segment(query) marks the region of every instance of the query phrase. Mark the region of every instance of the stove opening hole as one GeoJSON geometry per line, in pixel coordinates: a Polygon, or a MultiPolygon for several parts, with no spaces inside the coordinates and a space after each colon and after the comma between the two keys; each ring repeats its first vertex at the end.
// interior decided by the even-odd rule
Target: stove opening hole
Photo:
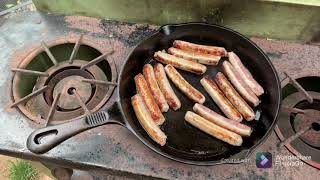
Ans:
{"type": "Polygon", "coordinates": [[[316,131],[320,131],[320,123],[316,122],[315,122],[310,125],[312,125],[312,129],[316,131]]]}
{"type": "MultiPolygon", "coordinates": [[[[320,92],[320,77],[312,76],[306,76],[308,77],[304,77],[296,79],[299,84],[307,91],[311,91],[320,92]]],[[[293,93],[298,92],[298,90],[290,84],[287,84],[283,89],[282,87],[282,91],[283,99],[284,99],[288,96],[293,93]]]]}
{"type": "MultiPolygon", "coordinates": [[[[297,103],[294,107],[299,109],[306,110],[311,109],[315,110],[320,111],[320,100],[318,99],[314,99],[314,102],[312,104],[310,103],[306,100],[301,101],[297,103]]],[[[294,120],[297,114],[295,113],[291,113],[290,116],[290,121],[292,125],[294,122],[294,120]]]]}
{"type": "Polygon", "coordinates": [[[73,95],[75,90],[77,89],[73,87],[70,87],[67,91],[67,92],[69,95],[73,95]]]}

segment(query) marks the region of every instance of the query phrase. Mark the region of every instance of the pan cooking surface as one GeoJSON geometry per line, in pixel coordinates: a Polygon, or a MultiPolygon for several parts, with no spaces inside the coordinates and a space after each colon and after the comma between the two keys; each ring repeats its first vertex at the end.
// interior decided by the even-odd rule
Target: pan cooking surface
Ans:
{"type": "MultiPolygon", "coordinates": [[[[258,143],[271,127],[276,116],[280,100],[277,100],[279,93],[277,90],[277,78],[273,71],[274,71],[261,52],[257,49],[248,41],[236,34],[238,39],[232,39],[232,36],[226,36],[232,32],[226,32],[218,28],[213,28],[216,32],[209,29],[200,28],[199,31],[187,29],[181,27],[180,31],[176,29],[166,34],[160,32],[145,41],[133,51],[124,67],[120,82],[120,93],[121,105],[128,124],[145,144],[161,154],[174,159],[186,162],[211,162],[232,157],[237,154],[243,151],[251,148],[258,143]],[[244,142],[241,147],[235,147],[204,133],[184,120],[184,116],[187,111],[193,111],[192,109],[194,102],[181,92],[169,79],[170,83],[181,102],[182,106],[176,111],[171,109],[162,115],[167,119],[161,128],[167,136],[167,141],[166,145],[162,147],[154,142],[149,137],[137,120],[130,102],[130,97],[136,94],[135,84],[133,79],[135,75],[142,72],[143,65],[149,63],[153,65],[160,62],[153,59],[154,52],[171,47],[174,40],[181,40],[206,45],[212,45],[225,47],[227,51],[234,51],[240,58],[256,79],[266,91],[265,95],[260,96],[261,104],[255,109],[261,111],[261,116],[258,121],[254,120],[250,122],[243,121],[241,122],[253,128],[253,132],[250,137],[243,137],[244,142]],[[222,41],[221,36],[227,37],[222,41]],[[239,46],[240,42],[245,42],[239,46]]],[[[221,63],[228,58],[222,58],[217,66],[207,66],[206,74],[198,75],[177,69],[185,79],[205,96],[206,100],[204,105],[217,112],[224,115],[205,90],[200,83],[200,79],[205,75],[214,78],[217,72],[221,71],[221,63]]]]}
{"type": "MultiPolygon", "coordinates": [[[[191,100],[178,89],[169,78],[169,81],[175,92],[182,104],[181,108],[176,111],[170,109],[167,113],[163,113],[166,119],[165,123],[164,123],[161,128],[166,134],[168,136],[166,146],[164,150],[169,151],[170,154],[175,154],[175,156],[182,156],[188,159],[190,158],[195,159],[195,158],[204,160],[211,157],[221,156],[226,157],[225,154],[232,155],[227,153],[233,148],[232,152],[239,152],[243,149],[251,148],[252,144],[250,142],[254,141],[254,137],[251,141],[246,140],[249,138],[244,138],[244,142],[241,148],[235,147],[213,137],[201,131],[184,120],[185,113],[188,111],[192,111],[193,106],[195,103],[191,100]]],[[[201,75],[197,75],[192,73],[177,69],[180,74],[193,86],[201,92],[206,98],[204,105],[217,112],[224,115],[222,112],[202,86],[200,83],[200,79],[205,75],[208,75],[212,78],[214,78],[217,72],[221,71],[221,65],[223,61],[222,61],[216,66],[207,66],[207,70],[205,74],[201,75]]],[[[245,120],[243,122],[256,130],[257,121],[251,121],[250,123],[246,123],[245,120]]],[[[151,58],[145,62],[153,65],[159,62],[151,58]]],[[[228,58],[223,58],[224,60],[228,58]]]]}

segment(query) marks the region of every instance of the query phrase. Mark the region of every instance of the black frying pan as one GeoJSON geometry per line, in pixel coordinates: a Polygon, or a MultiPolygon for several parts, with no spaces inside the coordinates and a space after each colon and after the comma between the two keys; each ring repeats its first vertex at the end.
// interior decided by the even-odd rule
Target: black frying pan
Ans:
{"type": "MultiPolygon", "coordinates": [[[[230,29],[220,26],[201,23],[189,23],[187,24],[167,25],[163,26],[154,34],[136,46],[126,60],[119,75],[119,79],[116,92],[119,97],[115,111],[114,109],[108,110],[111,118],[106,123],[116,123],[124,126],[138,138],[147,146],[156,152],[166,157],[180,162],[199,165],[211,165],[225,163],[237,163],[242,162],[250,155],[253,150],[265,140],[272,130],[276,121],[281,101],[281,89],[280,82],[274,67],[263,51],[255,44],[250,40],[242,35],[230,29]],[[220,46],[224,47],[229,51],[234,51],[241,59],[245,65],[265,90],[265,94],[260,97],[262,103],[253,110],[261,112],[260,120],[248,122],[242,121],[254,129],[250,137],[244,139],[242,147],[235,147],[228,144],[206,134],[189,124],[184,119],[185,112],[192,109],[194,103],[190,100],[171,84],[180,100],[183,106],[177,111],[170,110],[164,114],[166,120],[161,129],[167,134],[167,141],[166,145],[162,147],[154,142],[147,134],[139,123],[132,108],[130,98],[136,94],[134,79],[134,75],[142,72],[143,65],[147,63],[155,64],[157,62],[153,58],[153,53],[159,50],[168,49],[172,44],[174,40],[183,40],[199,44],[220,46]]],[[[60,125],[48,127],[34,131],[28,139],[27,146],[32,152],[41,153],[46,152],[68,138],[91,127],[82,124],[83,120],[80,120],[60,125]],[[47,141],[40,143],[35,139],[46,135],[46,132],[54,131],[56,136],[47,141]]],[[[206,101],[204,105],[221,114],[223,114],[218,107],[208,95],[200,84],[200,80],[202,76],[179,70],[183,77],[206,96],[206,101]]],[[[214,67],[208,66],[206,74],[213,78],[220,69],[221,64],[225,59],[224,57],[220,62],[218,66],[214,67]]]]}

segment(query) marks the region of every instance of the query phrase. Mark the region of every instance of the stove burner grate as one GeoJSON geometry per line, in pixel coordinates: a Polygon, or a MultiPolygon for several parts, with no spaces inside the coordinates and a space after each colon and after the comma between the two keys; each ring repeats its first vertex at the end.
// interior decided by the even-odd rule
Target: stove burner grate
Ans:
{"type": "Polygon", "coordinates": [[[280,147],[284,145],[288,150],[294,154],[299,157],[310,156],[311,160],[301,159],[310,165],[319,169],[320,169],[320,122],[320,90],[305,82],[310,82],[310,79],[316,84],[320,82],[320,78],[316,77],[304,77],[297,80],[286,74],[289,80],[289,84],[283,85],[283,92],[286,92],[286,97],[283,99],[279,119],[275,128],[277,134],[281,141],[279,145],[280,147]],[[287,91],[293,86],[296,90],[289,93],[287,91]]]}
{"type": "MultiPolygon", "coordinates": [[[[107,59],[106,57],[112,54],[114,50],[99,50],[90,43],[83,40],[83,34],[75,41],[70,57],[63,59],[56,58],[51,48],[66,43],[70,43],[70,40],[60,43],[51,42],[49,47],[45,42],[41,41],[41,47],[37,49],[33,56],[25,58],[19,68],[11,68],[14,73],[12,84],[13,102],[10,107],[17,107],[25,115],[30,119],[38,123],[46,125],[60,123],[67,120],[71,120],[97,111],[105,104],[111,95],[116,85],[116,71],[114,62],[107,59]],[[31,92],[25,95],[21,95],[18,90],[21,89],[21,76],[29,76],[34,78],[30,83],[35,83],[31,92]],[[46,56],[49,61],[45,63],[46,68],[42,71],[26,68],[31,64],[37,64],[33,61],[36,57],[42,55],[42,57],[46,56]],[[82,44],[89,47],[100,54],[92,59],[79,59],[78,55],[81,52],[82,44]],[[106,65],[110,67],[111,71],[111,79],[104,69],[106,65]],[[42,52],[45,52],[44,56],[42,52]]],[[[95,53],[87,53],[91,56],[95,53]]]]}

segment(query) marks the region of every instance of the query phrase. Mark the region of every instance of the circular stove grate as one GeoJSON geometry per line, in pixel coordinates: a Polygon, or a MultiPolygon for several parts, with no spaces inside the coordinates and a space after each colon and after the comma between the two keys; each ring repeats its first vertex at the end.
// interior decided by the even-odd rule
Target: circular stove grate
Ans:
{"type": "Polygon", "coordinates": [[[110,97],[116,85],[117,72],[116,71],[115,63],[106,57],[114,52],[112,51],[106,51],[97,46],[93,42],[83,40],[82,34],[79,39],[65,39],[57,40],[47,43],[41,41],[41,46],[33,50],[31,54],[22,60],[18,68],[11,68],[14,73],[12,83],[12,91],[13,103],[10,107],[16,107],[26,116],[30,119],[40,124],[55,124],[71,120],[96,112],[104,106],[110,97]],[[67,55],[61,55],[66,52],[70,53],[67,55]]]}
{"type": "Polygon", "coordinates": [[[299,157],[308,164],[319,169],[320,169],[320,132],[318,127],[320,126],[320,90],[317,86],[320,81],[320,77],[304,77],[296,80],[288,76],[290,80],[288,84],[282,84],[284,96],[282,103],[282,107],[279,115],[279,119],[275,128],[276,133],[282,142],[280,145],[284,145],[290,152],[299,157]],[[311,157],[311,159],[305,158],[306,157],[311,157]]]}

